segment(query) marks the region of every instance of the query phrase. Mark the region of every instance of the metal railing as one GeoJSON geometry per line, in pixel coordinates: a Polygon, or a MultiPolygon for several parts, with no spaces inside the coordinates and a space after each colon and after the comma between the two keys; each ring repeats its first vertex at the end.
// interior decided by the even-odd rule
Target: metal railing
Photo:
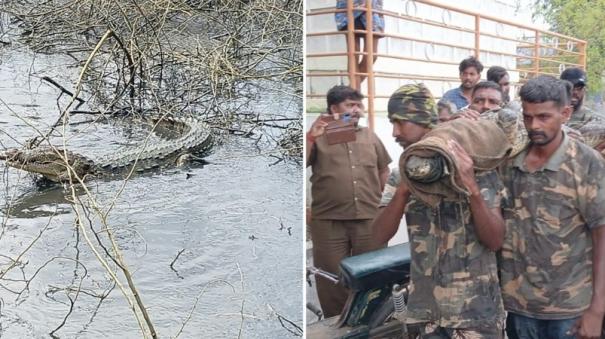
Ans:
{"type": "MultiPolygon", "coordinates": [[[[462,59],[473,54],[487,67],[499,64],[485,60],[495,56],[508,62],[499,65],[508,70],[514,84],[519,85],[531,77],[541,74],[559,75],[565,67],[586,67],[586,42],[575,38],[502,19],[492,16],[461,9],[431,0],[402,1],[402,10],[398,12],[373,9],[371,0],[365,1],[366,8],[354,8],[353,0],[348,0],[347,9],[326,8],[307,11],[306,16],[328,15],[333,22],[334,12],[347,12],[347,29],[343,31],[332,31],[310,32],[306,34],[307,40],[320,37],[339,35],[345,35],[347,42],[347,50],[340,52],[318,52],[305,54],[307,59],[346,56],[348,61],[347,71],[317,70],[307,67],[306,75],[308,79],[315,77],[346,77],[352,87],[358,87],[355,78],[359,76],[367,76],[368,122],[370,128],[374,127],[374,100],[381,98],[388,98],[391,93],[376,93],[375,79],[379,78],[416,81],[451,82],[459,82],[457,66],[462,59]],[[366,52],[354,50],[355,34],[362,34],[365,38],[365,43],[370,47],[377,36],[406,44],[411,49],[425,48],[422,56],[409,51],[401,53],[373,51],[371,47],[366,52]],[[439,74],[422,74],[411,69],[407,72],[395,72],[390,69],[376,71],[372,61],[374,56],[389,62],[406,62],[415,65],[427,63],[433,66],[448,67],[447,75],[439,74]],[[386,25],[384,33],[355,29],[354,24],[354,11],[363,11],[366,19],[366,27],[372,27],[372,13],[377,13],[389,18],[391,25],[386,25]],[[357,72],[355,64],[358,58],[365,56],[368,61],[366,73],[357,72]],[[443,49],[453,50],[451,54],[443,57],[443,49]],[[433,34],[422,34],[422,30],[430,30],[433,34]],[[466,54],[466,56],[455,58],[455,54],[466,54]]],[[[314,93],[307,90],[307,98],[317,98],[324,97],[326,93],[314,93]]],[[[433,93],[438,97],[443,93],[433,93]]]]}

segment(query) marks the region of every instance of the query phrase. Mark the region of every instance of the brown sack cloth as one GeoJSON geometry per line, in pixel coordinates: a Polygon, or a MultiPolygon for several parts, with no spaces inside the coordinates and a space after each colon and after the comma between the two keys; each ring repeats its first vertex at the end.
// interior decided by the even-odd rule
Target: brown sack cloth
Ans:
{"type": "Polygon", "coordinates": [[[403,182],[408,186],[412,194],[432,207],[436,207],[442,199],[453,200],[458,200],[470,193],[462,185],[457,177],[457,167],[447,145],[448,140],[454,139],[464,148],[473,160],[475,171],[493,170],[511,154],[512,147],[502,129],[493,121],[482,119],[475,121],[467,119],[457,119],[446,123],[439,125],[425,135],[423,139],[407,148],[400,158],[399,165],[403,182]],[[440,179],[431,183],[424,183],[412,180],[408,176],[405,165],[411,157],[431,158],[441,154],[446,166],[440,179]]]}

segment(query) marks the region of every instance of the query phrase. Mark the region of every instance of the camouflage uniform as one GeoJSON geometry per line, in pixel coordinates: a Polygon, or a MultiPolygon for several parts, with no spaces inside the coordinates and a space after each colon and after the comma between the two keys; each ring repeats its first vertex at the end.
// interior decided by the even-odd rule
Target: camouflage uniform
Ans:
{"type": "MultiPolygon", "coordinates": [[[[463,198],[453,201],[442,201],[435,210],[411,195],[405,211],[412,256],[410,289],[408,304],[407,322],[417,328],[423,336],[431,337],[439,334],[454,338],[459,334],[467,337],[498,338],[502,336],[504,313],[497,273],[496,255],[480,243],[475,232],[469,203],[463,198]]],[[[410,121],[430,128],[434,127],[437,121],[436,105],[428,89],[422,84],[403,86],[392,95],[388,104],[389,119],[410,121]]],[[[505,192],[495,170],[476,174],[476,179],[488,208],[498,208],[505,192]]],[[[401,180],[398,170],[391,173],[381,201],[381,206],[388,204],[401,180]]]]}
{"type": "Polygon", "coordinates": [[[530,174],[523,164],[527,149],[508,161],[502,172],[503,182],[511,196],[503,202],[503,213],[506,223],[507,230],[500,260],[501,280],[505,308],[511,312],[535,319],[557,320],[578,317],[590,305],[592,293],[592,246],[590,230],[600,225],[605,225],[605,164],[597,152],[564,134],[563,142],[542,168],[530,174]]]}
{"type": "Polygon", "coordinates": [[[574,129],[579,130],[585,125],[590,122],[599,121],[605,123],[605,119],[586,106],[582,105],[577,112],[573,112],[569,120],[566,125],[574,129]]]}
{"type": "MultiPolygon", "coordinates": [[[[435,210],[413,197],[406,207],[406,218],[412,254],[410,292],[408,300],[408,323],[433,323],[441,327],[479,330],[483,328],[503,328],[504,313],[497,273],[496,255],[480,243],[475,232],[469,203],[462,199],[458,201],[443,201],[435,210]]],[[[476,179],[488,208],[498,208],[505,192],[495,170],[477,174],[476,179]]]]}

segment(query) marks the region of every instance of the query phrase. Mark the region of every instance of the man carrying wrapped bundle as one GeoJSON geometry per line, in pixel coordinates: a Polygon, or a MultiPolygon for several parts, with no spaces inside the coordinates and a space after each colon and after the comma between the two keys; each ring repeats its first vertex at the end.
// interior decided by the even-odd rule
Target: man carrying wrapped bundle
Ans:
{"type": "MultiPolygon", "coordinates": [[[[602,158],[587,145],[570,137],[563,127],[571,116],[570,84],[546,75],[530,80],[521,90],[523,129],[515,128],[516,123],[508,124],[506,110],[501,110],[496,120],[515,149],[501,168],[501,179],[509,195],[502,202],[506,233],[499,260],[504,305],[508,313],[506,330],[509,338],[584,338],[599,338],[605,309],[605,196],[605,164],[602,158]]],[[[400,162],[403,182],[416,195],[435,207],[457,197],[456,193],[466,192],[460,176],[461,167],[443,145],[450,138],[456,138],[471,155],[478,158],[475,167],[481,163],[490,163],[499,154],[496,146],[502,141],[487,141],[481,132],[474,136],[461,125],[453,128],[452,124],[465,121],[457,120],[426,133],[423,139],[406,150],[400,162]],[[484,153],[485,147],[476,147],[475,143],[493,145],[494,154],[484,153]]],[[[466,120],[469,128],[476,129],[476,121],[466,120]]],[[[498,136],[494,130],[487,133],[498,136]]]]}
{"type": "MultiPolygon", "coordinates": [[[[472,160],[468,154],[456,141],[450,140],[446,145],[457,168],[456,174],[460,187],[467,193],[460,193],[452,199],[443,199],[433,207],[413,194],[405,183],[399,184],[390,203],[381,211],[374,224],[375,240],[381,243],[389,239],[396,231],[398,222],[379,222],[402,214],[401,209],[405,208],[412,257],[410,291],[408,302],[407,322],[420,333],[421,337],[467,337],[502,338],[504,315],[498,279],[495,253],[501,246],[504,236],[504,224],[500,209],[500,202],[504,194],[503,187],[494,169],[475,174],[472,160]]],[[[388,108],[390,121],[393,125],[393,136],[404,146],[413,145],[433,129],[437,118],[433,96],[423,84],[403,86],[390,97],[388,108]]]]}

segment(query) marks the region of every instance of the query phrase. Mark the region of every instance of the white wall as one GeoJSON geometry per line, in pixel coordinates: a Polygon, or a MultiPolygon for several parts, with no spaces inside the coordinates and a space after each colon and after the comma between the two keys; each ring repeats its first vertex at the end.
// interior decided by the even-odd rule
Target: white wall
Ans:
{"type": "MultiPolygon", "coordinates": [[[[429,62],[413,61],[379,57],[373,68],[376,74],[393,72],[411,76],[394,79],[377,77],[375,81],[375,92],[377,96],[388,96],[401,85],[412,82],[424,82],[436,97],[440,97],[442,93],[459,85],[457,64],[463,59],[473,54],[474,36],[473,32],[466,32],[385,16],[385,33],[464,46],[469,48],[459,48],[385,37],[379,41],[378,53],[422,59],[429,62]],[[448,77],[449,81],[433,80],[416,80],[412,78],[418,75],[423,76],[448,77]],[[452,61],[453,65],[433,63],[429,60],[452,61]]],[[[408,0],[385,0],[383,10],[472,30],[475,24],[473,16],[446,10],[408,0]]],[[[526,5],[530,0],[509,1],[495,0],[472,0],[460,1],[444,0],[440,3],[471,11],[498,17],[521,24],[534,25],[532,21],[530,11],[517,9],[517,4],[526,5]]],[[[308,94],[324,94],[331,87],[338,84],[348,84],[346,56],[336,57],[307,58],[306,62],[307,72],[322,71],[331,71],[342,72],[344,76],[332,77],[307,77],[306,90],[308,94]]],[[[307,53],[346,52],[345,34],[317,37],[306,37],[307,53]]],[[[307,32],[322,32],[335,31],[334,14],[306,16],[307,32]]],[[[517,42],[483,36],[480,40],[480,47],[502,53],[516,54],[517,42]]],[[[488,20],[482,20],[480,24],[482,32],[490,33],[498,36],[519,37],[524,35],[518,29],[488,20]]],[[[499,65],[509,69],[516,69],[516,58],[502,54],[482,52],[479,57],[486,68],[493,65],[499,65]]],[[[307,12],[331,8],[335,5],[335,0],[307,0],[307,12]]],[[[326,109],[323,98],[307,99],[307,112],[318,112],[326,109]]],[[[376,99],[374,103],[376,112],[386,111],[387,99],[376,99]]],[[[511,81],[515,83],[519,78],[518,72],[510,71],[511,81]]],[[[365,81],[362,85],[362,92],[367,93],[365,81]]]]}

